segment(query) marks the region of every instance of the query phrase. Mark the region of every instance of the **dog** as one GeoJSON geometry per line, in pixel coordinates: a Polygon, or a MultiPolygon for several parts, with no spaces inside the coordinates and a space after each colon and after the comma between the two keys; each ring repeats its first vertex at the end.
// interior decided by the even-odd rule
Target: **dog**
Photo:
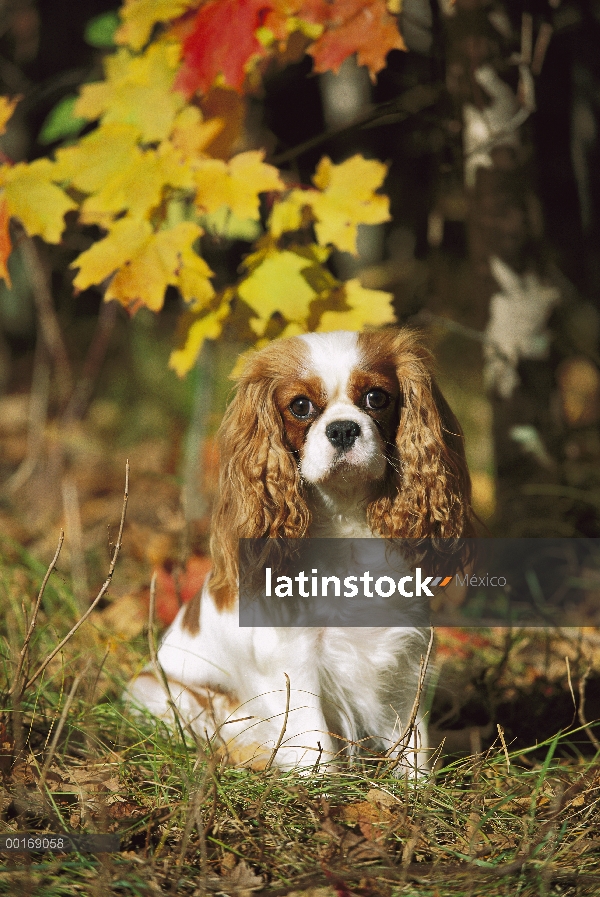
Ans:
{"type": "MultiPolygon", "coordinates": [[[[399,754],[418,686],[420,659],[427,647],[428,630],[417,627],[241,627],[238,614],[238,545],[244,538],[437,539],[473,536],[471,489],[461,428],[432,377],[432,358],[413,331],[311,333],[275,341],[248,359],[219,431],[220,481],[211,534],[212,571],[200,595],[183,607],[161,642],[157,656],[160,671],[149,666],[128,685],[127,699],[173,725],[174,712],[182,724],[226,753],[231,762],[246,762],[258,768],[273,763],[283,769],[332,764],[340,754],[383,751],[401,769],[408,765],[399,754]]],[[[420,715],[414,720],[416,744],[410,768],[427,769],[427,728],[420,715]]]]}

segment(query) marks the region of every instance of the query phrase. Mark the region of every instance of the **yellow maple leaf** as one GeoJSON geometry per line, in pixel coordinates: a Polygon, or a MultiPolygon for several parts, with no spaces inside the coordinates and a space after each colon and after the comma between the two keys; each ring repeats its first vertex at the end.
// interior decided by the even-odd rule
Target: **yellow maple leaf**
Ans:
{"type": "Polygon", "coordinates": [[[192,171],[172,145],[166,140],[156,149],[141,150],[137,143],[137,130],[134,126],[118,123],[102,125],[75,145],[59,150],[56,155],[56,172],[55,179],[68,182],[82,192],[91,194],[81,205],[81,222],[96,223],[108,228],[114,216],[125,211],[132,217],[145,218],[162,200],[164,187],[192,190],[193,186],[192,171]]]}
{"type": "Polygon", "coordinates": [[[76,208],[76,204],[54,183],[56,172],[54,163],[47,159],[42,158],[30,163],[20,163],[14,166],[5,166],[0,169],[0,185],[4,185],[4,194],[8,215],[19,219],[30,236],[39,235],[49,243],[59,243],[65,225],[64,216],[67,212],[76,208]]]}
{"type": "Polygon", "coordinates": [[[376,327],[397,321],[391,304],[393,296],[389,293],[382,291],[363,288],[358,279],[351,279],[344,284],[346,303],[351,306],[350,310],[342,311],[326,311],[321,317],[317,330],[321,332],[340,330],[360,331],[366,326],[376,327]]]}
{"type": "Polygon", "coordinates": [[[102,125],[88,135],[84,136],[76,144],[56,150],[56,180],[69,182],[80,191],[88,194],[100,190],[105,184],[133,161],[138,161],[142,153],[138,146],[139,131],[135,126],[122,123],[111,123],[102,125]]]}
{"type": "Polygon", "coordinates": [[[151,44],[142,55],[136,56],[125,48],[105,58],[106,77],[104,81],[83,86],[74,108],[74,114],[92,120],[101,118],[104,123],[117,122],[131,124],[137,128],[142,142],[155,142],[165,139],[171,132],[176,115],[185,104],[183,95],[171,89],[179,65],[180,45],[172,41],[160,40],[151,44]]]}
{"type": "Polygon", "coordinates": [[[167,286],[180,286],[180,280],[190,301],[205,302],[214,294],[209,278],[212,273],[204,261],[191,248],[202,232],[199,226],[191,222],[182,222],[169,229],[154,233],[148,222],[131,219],[121,219],[115,223],[108,235],[76,259],[73,265],[81,268],[73,284],[79,289],[101,282],[115,272],[105,294],[105,300],[115,299],[126,307],[146,306],[156,312],[162,307],[167,286]]]}
{"type": "Polygon", "coordinates": [[[184,345],[181,349],[173,350],[169,360],[169,367],[176,372],[178,376],[183,377],[191,370],[200,352],[205,339],[217,339],[221,334],[223,322],[230,311],[229,301],[223,301],[218,309],[211,311],[194,321],[190,326],[187,333],[184,345]]]}
{"type": "Polygon", "coordinates": [[[324,157],[319,164],[313,180],[318,191],[304,191],[305,203],[310,204],[316,218],[315,231],[319,242],[323,245],[334,244],[338,249],[356,254],[357,228],[359,224],[375,224],[390,220],[388,198],[375,192],[382,184],[388,169],[384,164],[375,160],[367,160],[358,154],[338,165],[334,165],[328,157],[324,157]]]}
{"type": "Polygon", "coordinates": [[[283,233],[299,230],[303,223],[303,209],[310,205],[305,196],[305,192],[301,190],[292,190],[288,195],[275,203],[269,219],[269,231],[275,239],[279,239],[283,233]]]}
{"type": "Polygon", "coordinates": [[[215,117],[205,120],[200,110],[195,106],[190,105],[182,109],[176,117],[170,139],[173,146],[178,150],[185,161],[191,161],[198,158],[208,145],[223,131],[225,124],[224,119],[215,117]]]}
{"type": "Polygon", "coordinates": [[[137,218],[147,217],[161,202],[164,188],[192,189],[193,185],[191,168],[183,163],[173,148],[167,143],[162,145],[156,150],[148,150],[139,154],[132,154],[130,161],[105,182],[102,188],[84,201],[81,208],[81,222],[86,223],[98,223],[104,226],[118,213],[125,211],[132,217],[137,218]]]}
{"type": "Polygon", "coordinates": [[[116,221],[104,238],[93,244],[90,248],[79,255],[71,266],[80,269],[74,280],[75,289],[81,290],[93,285],[101,283],[130,260],[149,239],[152,234],[152,228],[148,221],[125,218],[116,221]]]}
{"type": "Polygon", "coordinates": [[[0,134],[3,134],[6,130],[6,126],[13,113],[15,108],[21,97],[17,97],[10,99],[5,96],[0,96],[0,134]]]}
{"type": "Polygon", "coordinates": [[[259,193],[269,191],[283,189],[278,170],[272,166],[263,162],[264,151],[248,151],[234,156],[229,163],[216,159],[205,159],[194,174],[197,190],[195,202],[200,210],[208,213],[216,211],[224,205],[228,206],[239,218],[259,220],[259,193]]]}
{"type": "Polygon", "coordinates": [[[126,0],[120,11],[123,23],[116,32],[115,39],[117,44],[127,44],[135,50],[140,50],[147,42],[155,24],[169,21],[178,17],[195,5],[191,0],[126,0]]]}
{"type": "Polygon", "coordinates": [[[247,304],[256,312],[259,320],[254,319],[250,322],[255,332],[260,333],[274,312],[279,312],[289,321],[298,321],[306,318],[309,304],[317,294],[302,275],[302,271],[311,266],[311,261],[289,250],[268,255],[238,286],[238,293],[247,304]]]}

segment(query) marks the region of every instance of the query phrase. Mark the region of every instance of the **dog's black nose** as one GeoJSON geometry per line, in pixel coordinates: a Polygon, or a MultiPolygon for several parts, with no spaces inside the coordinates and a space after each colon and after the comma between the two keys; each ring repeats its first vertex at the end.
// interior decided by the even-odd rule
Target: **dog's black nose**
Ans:
{"type": "Polygon", "coordinates": [[[326,426],[325,432],[326,436],[330,442],[336,449],[340,449],[345,452],[353,446],[356,440],[361,433],[360,427],[356,422],[347,420],[341,420],[332,422],[326,426]]]}

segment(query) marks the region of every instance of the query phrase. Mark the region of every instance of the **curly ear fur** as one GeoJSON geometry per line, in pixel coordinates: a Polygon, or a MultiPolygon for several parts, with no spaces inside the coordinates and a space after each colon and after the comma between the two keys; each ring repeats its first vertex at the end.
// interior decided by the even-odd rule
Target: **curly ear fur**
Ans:
{"type": "Polygon", "coordinates": [[[389,345],[391,335],[385,335],[388,348],[392,351],[400,388],[402,404],[396,442],[396,453],[383,494],[371,503],[367,510],[369,524],[374,532],[393,538],[440,538],[467,537],[475,534],[472,521],[470,478],[465,458],[463,433],[458,422],[431,376],[432,358],[425,348],[419,344],[414,333],[404,332],[392,337],[393,344],[389,345]]]}
{"type": "Polygon", "coordinates": [[[210,584],[211,592],[218,608],[223,609],[233,604],[238,587],[238,539],[243,538],[280,537],[297,538],[304,536],[308,528],[310,515],[302,493],[296,459],[285,443],[283,423],[275,402],[275,389],[285,375],[285,364],[278,371],[273,347],[268,347],[251,360],[239,381],[236,395],[226,412],[218,434],[220,458],[219,497],[214,511],[210,545],[213,562],[210,584]]]}

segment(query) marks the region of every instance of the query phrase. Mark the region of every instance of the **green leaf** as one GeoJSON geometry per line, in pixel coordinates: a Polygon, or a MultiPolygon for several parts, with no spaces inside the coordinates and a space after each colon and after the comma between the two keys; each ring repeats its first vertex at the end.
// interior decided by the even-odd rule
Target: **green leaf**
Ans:
{"type": "Polygon", "coordinates": [[[64,98],[53,108],[45,120],[39,135],[39,141],[44,144],[50,144],[58,140],[76,136],[87,123],[87,119],[74,115],[73,111],[77,98],[76,94],[64,98]]]}
{"type": "Polygon", "coordinates": [[[115,47],[115,32],[121,23],[118,15],[116,11],[111,11],[99,15],[91,19],[85,26],[84,37],[85,41],[90,45],[99,49],[106,49],[115,47]]]}

